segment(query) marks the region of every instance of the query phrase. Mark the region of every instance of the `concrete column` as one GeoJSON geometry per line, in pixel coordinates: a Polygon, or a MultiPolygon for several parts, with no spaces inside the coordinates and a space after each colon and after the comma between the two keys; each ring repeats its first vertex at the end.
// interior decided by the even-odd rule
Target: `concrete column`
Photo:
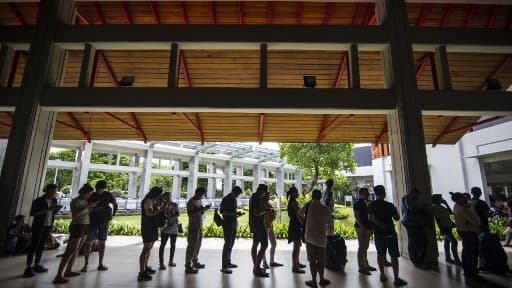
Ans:
{"type": "Polygon", "coordinates": [[[302,181],[303,171],[301,170],[296,170],[295,173],[295,186],[298,190],[299,194],[302,193],[302,181]]]}
{"type": "Polygon", "coordinates": [[[139,194],[139,199],[142,199],[145,195],[145,194],[149,192],[151,180],[152,170],[153,149],[153,145],[150,145],[148,149],[145,153],[141,180],[139,194]]]}
{"type": "MultiPolygon", "coordinates": [[[[207,197],[207,198],[211,198],[210,199],[215,197],[216,183],[216,178],[215,178],[209,177],[211,178],[208,178],[207,197]]],[[[212,162],[213,163],[209,163],[208,168],[208,173],[216,173],[216,164],[212,162]]]]}
{"type": "MultiPolygon", "coordinates": [[[[236,172],[236,175],[239,176],[243,176],[243,167],[237,167],[235,168],[236,172]]],[[[243,181],[239,179],[235,180],[235,185],[241,187],[243,191],[244,188],[243,185],[243,181]]]]}
{"type": "MultiPolygon", "coordinates": [[[[72,190],[70,196],[71,198],[78,196],[78,192],[81,186],[82,186],[88,182],[88,177],[90,161],[92,152],[93,144],[88,142],[84,141],[81,148],[77,151],[78,155],[77,160],[78,167],[73,172],[72,186],[72,190]]],[[[90,184],[93,185],[95,184],[90,184]]]]}
{"type": "MultiPolygon", "coordinates": [[[[385,3],[385,12],[380,4],[377,14],[386,15],[385,22],[390,26],[388,30],[390,41],[389,46],[383,53],[385,76],[385,85],[387,89],[393,87],[397,101],[396,109],[388,115],[389,135],[391,146],[391,154],[393,162],[393,175],[395,180],[394,195],[395,202],[400,206],[400,199],[414,187],[421,191],[421,201],[431,210],[431,191],[423,129],[422,116],[419,104],[412,46],[407,30],[408,24],[407,8],[404,0],[378,0],[385,3]]],[[[428,247],[425,258],[425,263],[437,263],[437,244],[434,231],[432,228],[428,232],[428,247]]],[[[401,224],[399,236],[402,250],[407,257],[407,234],[401,224]]],[[[385,17],[378,17],[379,21],[385,17]]]]}
{"type": "MultiPolygon", "coordinates": [[[[54,45],[57,26],[62,23],[71,24],[74,14],[74,1],[56,0],[44,0],[40,2],[37,24],[34,28],[32,41],[30,44],[29,55],[26,63],[19,95],[18,96],[15,115],[7,146],[0,182],[2,200],[0,204],[0,231],[5,231],[7,226],[16,214],[21,213],[27,216],[33,199],[40,195],[44,179],[50,145],[54,130],[57,113],[43,110],[40,105],[40,98],[44,92],[44,87],[61,86],[67,55],[66,51],[54,45]]],[[[3,232],[0,237],[5,237],[3,232]]]]}
{"type": "Polygon", "coordinates": [[[200,157],[196,155],[197,156],[192,156],[189,162],[189,173],[187,189],[187,199],[190,199],[194,194],[197,187],[198,181],[198,175],[199,161],[200,157]]]}
{"type": "Polygon", "coordinates": [[[226,161],[225,169],[224,188],[224,192],[223,194],[224,196],[230,193],[233,187],[232,186],[232,181],[233,167],[233,163],[232,161],[228,161],[227,163],[226,161]]]}
{"type": "Polygon", "coordinates": [[[285,178],[284,167],[280,167],[276,170],[275,174],[276,180],[276,193],[278,197],[281,197],[284,193],[285,195],[285,178]]]}
{"type": "Polygon", "coordinates": [[[254,176],[253,183],[253,192],[255,192],[258,186],[261,182],[262,171],[261,166],[262,165],[258,164],[254,166],[253,171],[253,178],[254,176]]]}
{"type": "MultiPolygon", "coordinates": [[[[129,173],[128,186],[128,198],[136,198],[137,194],[138,182],[138,173],[134,172],[130,172],[132,173],[129,173]]],[[[139,167],[140,160],[140,156],[134,154],[131,158],[130,166],[133,167],[139,167]]]]}
{"type": "MultiPolygon", "coordinates": [[[[181,195],[182,177],[177,175],[175,176],[173,176],[173,182],[172,195],[172,199],[180,199],[181,195]]],[[[180,159],[176,160],[175,159],[173,170],[178,171],[182,170],[182,160],[180,159]]]]}

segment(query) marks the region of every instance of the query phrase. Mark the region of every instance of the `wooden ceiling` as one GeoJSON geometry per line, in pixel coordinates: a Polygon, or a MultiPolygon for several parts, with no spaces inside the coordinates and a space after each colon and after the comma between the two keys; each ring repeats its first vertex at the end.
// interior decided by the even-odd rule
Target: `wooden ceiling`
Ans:
{"type": "MultiPolygon", "coordinates": [[[[154,24],[158,19],[161,23],[188,24],[290,24],[339,25],[362,24],[372,25],[373,5],[369,3],[318,3],[274,2],[270,15],[268,2],[215,2],[213,7],[207,2],[164,2],[158,1],[153,8],[149,2],[127,2],[126,11],[120,2],[77,3],[78,10],[87,21],[93,24],[125,24],[131,21],[136,24],[154,24]]],[[[259,50],[181,50],[184,64],[180,66],[179,87],[239,87],[250,88],[259,86],[259,50]]],[[[316,75],[319,88],[348,88],[346,70],[341,70],[345,51],[305,51],[269,50],[268,55],[268,88],[302,88],[302,75],[316,75]]],[[[99,64],[94,87],[112,87],[112,74],[117,80],[124,76],[135,75],[134,87],[166,87],[169,62],[169,51],[113,51],[102,51],[108,67],[99,64]]],[[[476,27],[503,28],[510,24],[511,6],[478,5],[474,10],[471,5],[408,4],[409,19],[410,25],[458,27],[476,27]],[[468,14],[474,12],[468,25],[468,14]]],[[[487,77],[493,76],[499,79],[505,88],[512,85],[512,64],[498,69],[510,55],[503,54],[449,53],[448,57],[454,90],[478,90],[487,77]]],[[[259,141],[260,115],[256,113],[198,113],[205,141],[259,141]]],[[[315,142],[325,122],[324,115],[298,114],[265,114],[263,124],[263,140],[282,142],[315,142]]],[[[104,113],[76,113],[72,114],[93,140],[115,139],[132,140],[142,140],[140,134],[126,123],[134,124],[131,113],[114,113],[118,120],[104,113]]],[[[181,114],[161,113],[136,113],[138,122],[149,140],[199,140],[199,135],[192,125],[181,114]]],[[[386,115],[352,115],[345,115],[327,135],[323,142],[348,142],[373,143],[386,125],[386,115]]],[[[360,51],[361,87],[371,89],[383,88],[382,55],[378,52],[360,51]]],[[[37,12],[37,3],[0,3],[0,25],[34,25],[37,12]]],[[[59,113],[54,138],[58,140],[75,140],[84,139],[84,135],[78,130],[69,113],[59,113]]],[[[432,144],[453,119],[451,116],[423,116],[425,141],[432,144]]],[[[63,87],[77,87],[83,51],[70,51],[68,58],[63,87]]],[[[426,61],[417,77],[418,88],[430,90],[434,89],[430,62],[426,61]]],[[[19,88],[27,57],[21,53],[11,86],[19,88]]],[[[0,138],[7,138],[12,117],[6,112],[0,112],[0,138]]],[[[447,134],[439,143],[450,144],[456,143],[466,131],[447,134]]],[[[457,117],[452,129],[476,122],[479,117],[457,117]]],[[[413,54],[417,65],[421,65],[425,52],[417,51],[413,54]]],[[[190,113],[186,116],[195,121],[196,113],[190,113]]],[[[329,122],[338,115],[329,115],[329,122]]],[[[380,140],[387,142],[387,133],[380,140]]],[[[77,20],[78,25],[86,23],[77,20]]]]}

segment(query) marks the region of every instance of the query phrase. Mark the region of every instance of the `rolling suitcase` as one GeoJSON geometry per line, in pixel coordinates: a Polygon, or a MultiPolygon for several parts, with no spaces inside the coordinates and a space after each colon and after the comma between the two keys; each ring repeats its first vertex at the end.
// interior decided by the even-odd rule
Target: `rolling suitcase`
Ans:
{"type": "Polygon", "coordinates": [[[336,271],[343,271],[347,262],[347,248],[344,240],[339,234],[327,236],[326,255],[326,259],[325,268],[336,271]]]}
{"type": "Polygon", "coordinates": [[[499,237],[495,234],[489,233],[484,232],[479,235],[480,240],[479,247],[479,270],[488,272],[497,273],[506,273],[510,271],[508,265],[508,258],[506,253],[501,245],[499,237]]]}

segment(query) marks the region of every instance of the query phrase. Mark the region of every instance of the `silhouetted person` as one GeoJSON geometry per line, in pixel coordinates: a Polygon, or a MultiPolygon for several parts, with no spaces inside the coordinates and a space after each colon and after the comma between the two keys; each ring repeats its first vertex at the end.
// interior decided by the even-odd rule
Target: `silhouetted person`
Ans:
{"type": "Polygon", "coordinates": [[[26,219],[24,215],[17,215],[14,220],[14,223],[10,225],[7,229],[6,238],[4,245],[3,253],[6,255],[13,255],[18,254],[25,253],[30,245],[32,236],[31,229],[29,225],[25,223],[25,219],[26,219]]]}
{"type": "Polygon", "coordinates": [[[472,187],[471,190],[472,197],[471,200],[471,207],[476,214],[477,214],[480,219],[481,224],[480,228],[480,232],[489,232],[489,224],[490,208],[486,202],[478,198],[480,198],[482,194],[481,188],[477,187],[472,187]]]}
{"type": "MultiPolygon", "coordinates": [[[[322,203],[326,205],[328,207],[329,211],[330,214],[333,215],[335,211],[334,198],[333,185],[334,187],[334,180],[332,179],[327,179],[325,185],[326,183],[326,188],[323,192],[322,197],[322,203]]],[[[331,215],[331,221],[329,224],[327,232],[328,235],[332,235],[334,232],[334,219],[331,215]]]]}
{"type": "Polygon", "coordinates": [[[66,278],[78,276],[82,273],[72,271],[72,268],[77,255],[83,243],[88,232],[88,228],[90,221],[89,216],[90,210],[96,206],[97,202],[92,203],[88,202],[88,199],[94,190],[94,188],[88,184],[84,184],[79,190],[79,196],[73,199],[70,204],[72,219],[69,228],[69,238],[67,246],[60,263],[57,274],[53,282],[54,284],[66,283],[70,281],[66,278]]]}
{"type": "Polygon", "coordinates": [[[90,222],[89,229],[86,241],[84,245],[84,257],[85,261],[84,266],[81,270],[81,272],[87,272],[88,262],[91,250],[91,244],[94,240],[98,239],[98,246],[99,258],[98,271],[107,271],[108,267],[103,264],[103,261],[105,253],[106,242],[108,234],[110,221],[115,217],[118,207],[116,199],[112,193],[108,191],[108,186],[106,180],[98,180],[95,185],[96,190],[89,198],[89,203],[97,203],[90,213],[90,222]]]}
{"type": "Polygon", "coordinates": [[[298,212],[301,208],[297,200],[299,193],[297,187],[291,187],[287,192],[288,203],[287,210],[289,218],[288,233],[288,243],[293,243],[292,258],[292,272],[301,274],[306,272],[302,269],[307,266],[299,262],[300,249],[304,232],[303,230],[303,226],[300,222],[297,216],[298,212]]]}
{"type": "Polygon", "coordinates": [[[325,286],[331,283],[328,279],[324,278],[324,271],[326,255],[327,233],[327,229],[332,217],[328,207],[321,203],[322,194],[320,190],[316,189],[312,191],[312,200],[301,208],[298,213],[298,217],[302,220],[305,226],[305,236],[306,246],[312,279],[304,282],[308,287],[317,287],[317,274],[320,279],[318,285],[325,286]]]}
{"type": "Polygon", "coordinates": [[[271,193],[267,192],[262,199],[262,203],[261,204],[264,210],[270,211],[264,215],[264,222],[270,244],[269,254],[270,256],[270,262],[267,262],[265,255],[263,261],[263,268],[268,269],[271,267],[280,267],[284,265],[275,261],[275,253],[277,245],[277,240],[273,228],[273,222],[275,221],[277,214],[275,210],[270,202],[270,194],[271,193]]]}
{"type": "Polygon", "coordinates": [[[387,281],[387,277],[384,268],[386,253],[387,251],[391,258],[394,277],[394,286],[404,286],[408,283],[399,277],[399,267],[398,258],[400,254],[398,246],[398,238],[394,226],[393,220],[398,221],[400,217],[396,208],[392,203],[385,201],[386,194],[384,186],[380,185],[374,186],[374,192],[377,199],[369,204],[369,218],[374,224],[374,230],[375,244],[377,252],[381,283],[387,281]]]}
{"type": "Polygon", "coordinates": [[[45,246],[54,222],[54,215],[63,207],[58,205],[57,204],[56,195],[59,187],[55,184],[48,184],[43,188],[44,195],[34,200],[30,210],[30,214],[33,218],[32,227],[32,240],[27,252],[27,267],[24,272],[23,277],[31,277],[35,276],[35,273],[41,273],[46,272],[49,270],[40,264],[41,259],[45,246]]]}
{"type": "Polygon", "coordinates": [[[185,273],[190,274],[194,274],[199,271],[196,269],[201,269],[206,266],[198,261],[198,256],[202,241],[203,221],[203,214],[211,207],[210,205],[204,206],[202,205],[201,200],[206,193],[206,188],[200,187],[195,190],[194,196],[187,201],[187,213],[189,217],[189,221],[187,241],[188,245],[186,250],[185,273]]]}
{"type": "Polygon", "coordinates": [[[152,280],[151,274],[156,272],[148,266],[149,257],[154,244],[158,239],[158,225],[155,218],[167,210],[169,203],[165,203],[161,206],[159,206],[159,199],[163,192],[162,187],[154,186],[146,195],[141,202],[141,234],[143,242],[143,248],[139,257],[139,271],[137,279],[139,281],[147,281],[152,280]]]}
{"type": "Polygon", "coordinates": [[[378,271],[375,267],[370,266],[367,259],[367,251],[369,247],[370,238],[373,232],[372,222],[368,219],[368,206],[369,192],[367,188],[361,188],[358,193],[359,199],[354,203],[353,207],[355,219],[355,229],[357,234],[359,247],[358,248],[357,256],[359,269],[359,273],[367,275],[371,275],[371,271],[378,271]]]}
{"type": "Polygon", "coordinates": [[[168,208],[164,213],[166,218],[166,222],[161,232],[161,241],[159,249],[159,261],[160,265],[159,270],[165,270],[166,268],[164,262],[165,247],[168,239],[170,243],[170,250],[168,266],[175,267],[174,257],[175,253],[177,237],[179,233],[179,210],[178,203],[172,201],[170,192],[165,192],[162,197],[162,200],[168,208]]]}
{"type": "Polygon", "coordinates": [[[432,196],[433,206],[433,211],[436,221],[441,233],[444,237],[444,241],[445,261],[448,263],[454,263],[461,266],[461,261],[458,254],[458,242],[454,236],[452,231],[455,226],[455,224],[450,217],[453,213],[447,203],[440,194],[437,194],[432,196]]]}
{"type": "Polygon", "coordinates": [[[231,268],[237,268],[238,266],[231,261],[231,254],[234,244],[236,237],[237,222],[237,218],[243,214],[243,212],[237,210],[237,199],[242,192],[242,190],[238,185],[232,188],[230,193],[223,198],[220,207],[220,213],[223,217],[223,225],[222,225],[224,237],[224,244],[222,252],[222,272],[228,274],[232,273],[231,268]]]}
{"type": "Polygon", "coordinates": [[[270,275],[261,268],[261,264],[266,250],[268,246],[268,237],[266,228],[264,222],[264,214],[268,213],[272,210],[264,210],[261,204],[265,193],[268,193],[268,186],[264,184],[259,184],[256,191],[252,195],[249,202],[249,226],[252,234],[253,240],[251,251],[251,255],[253,263],[253,274],[258,277],[267,277],[270,275]],[[261,248],[258,250],[258,245],[261,248]]]}

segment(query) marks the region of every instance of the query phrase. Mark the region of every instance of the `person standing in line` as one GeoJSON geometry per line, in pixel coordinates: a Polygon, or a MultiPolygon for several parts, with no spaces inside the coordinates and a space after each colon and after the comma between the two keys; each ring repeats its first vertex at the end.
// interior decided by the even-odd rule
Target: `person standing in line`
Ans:
{"type": "Polygon", "coordinates": [[[356,220],[354,225],[357,234],[359,247],[358,248],[357,256],[359,269],[359,273],[366,275],[371,275],[371,271],[378,271],[375,267],[370,266],[367,259],[367,251],[369,247],[370,239],[372,232],[372,224],[368,217],[368,206],[369,192],[367,188],[361,188],[358,193],[359,199],[353,204],[354,215],[356,220]]]}
{"type": "Polygon", "coordinates": [[[139,281],[147,281],[152,280],[152,276],[149,274],[153,274],[156,272],[148,266],[149,257],[154,244],[158,239],[158,226],[155,218],[158,217],[168,209],[168,202],[161,206],[158,205],[159,199],[163,192],[162,187],[154,186],[146,195],[141,202],[141,234],[143,241],[143,248],[139,257],[139,271],[137,279],[139,281]]]}
{"type": "Polygon", "coordinates": [[[322,202],[329,208],[329,212],[331,216],[331,221],[329,224],[327,232],[329,236],[330,235],[334,234],[334,219],[332,215],[335,213],[334,197],[333,192],[334,180],[332,179],[327,179],[325,183],[326,184],[326,188],[323,193],[322,196],[322,202]]]}
{"type": "Polygon", "coordinates": [[[195,191],[194,195],[187,203],[187,213],[189,217],[189,221],[187,241],[188,243],[186,251],[185,270],[185,274],[193,274],[197,273],[199,269],[205,268],[205,265],[200,263],[198,260],[198,256],[202,241],[203,225],[203,215],[212,205],[203,206],[201,201],[206,193],[206,189],[202,187],[198,187],[195,191]]]}
{"type": "Polygon", "coordinates": [[[263,209],[261,202],[264,194],[268,192],[268,186],[264,184],[259,184],[256,191],[252,195],[249,202],[249,226],[252,234],[253,240],[251,251],[251,255],[253,263],[253,274],[258,277],[269,277],[269,274],[265,270],[261,268],[261,264],[268,246],[268,237],[264,222],[264,215],[271,211],[263,209]],[[261,248],[258,250],[258,245],[261,248]]]}
{"type": "Polygon", "coordinates": [[[261,204],[264,210],[270,211],[264,215],[264,222],[270,244],[270,252],[269,250],[270,258],[270,262],[267,262],[265,255],[263,261],[263,268],[268,269],[271,267],[280,267],[284,265],[275,261],[275,254],[277,243],[276,237],[273,228],[273,223],[275,220],[277,215],[275,210],[270,202],[270,193],[268,192],[263,195],[261,204]]]}
{"type": "Polygon", "coordinates": [[[324,272],[326,252],[327,236],[327,227],[331,221],[332,217],[327,206],[321,203],[322,193],[320,190],[316,189],[312,191],[312,200],[300,209],[297,215],[301,220],[305,227],[305,238],[306,246],[312,279],[305,281],[305,284],[310,287],[317,287],[318,284],[322,286],[329,285],[331,282],[324,277],[324,272]],[[317,273],[320,279],[317,285],[317,275],[317,273]]]}
{"type": "Polygon", "coordinates": [[[374,192],[376,196],[376,200],[370,203],[368,209],[369,219],[373,222],[375,243],[377,251],[379,268],[381,274],[380,277],[381,282],[387,281],[387,277],[384,269],[386,256],[386,252],[388,252],[390,256],[394,275],[394,280],[393,284],[396,286],[404,286],[408,283],[399,277],[399,267],[398,258],[400,254],[398,246],[398,239],[393,220],[397,221],[401,219],[396,208],[392,203],[385,201],[386,194],[384,186],[380,185],[374,186],[374,192]]]}
{"type": "Polygon", "coordinates": [[[288,233],[288,244],[293,243],[292,258],[292,272],[302,274],[306,272],[302,269],[307,266],[299,262],[300,249],[302,240],[303,232],[303,228],[297,216],[298,212],[301,208],[297,200],[299,193],[297,187],[291,187],[287,192],[288,203],[287,210],[289,218],[288,233]]]}
{"type": "Polygon", "coordinates": [[[402,209],[402,223],[405,227],[407,231],[408,243],[408,253],[411,261],[415,267],[422,269],[430,269],[433,265],[433,263],[428,263],[426,256],[428,236],[427,235],[427,228],[434,228],[432,219],[428,219],[429,217],[428,205],[421,199],[421,192],[416,188],[412,188],[408,194],[402,197],[401,207],[402,209]]]}
{"type": "Polygon", "coordinates": [[[77,255],[85,239],[84,239],[88,232],[90,209],[94,208],[96,204],[88,202],[88,199],[94,190],[94,188],[88,184],[84,184],[79,190],[79,196],[73,199],[70,204],[72,219],[69,228],[69,237],[68,244],[61,260],[56,277],[53,281],[54,284],[60,284],[70,282],[67,278],[81,275],[79,272],[73,272],[72,268],[77,255]],[[66,272],[63,271],[66,267],[66,272]]]}
{"type": "Polygon", "coordinates": [[[237,222],[237,218],[243,215],[244,213],[240,211],[237,211],[237,198],[241,195],[242,191],[241,187],[237,186],[232,188],[230,193],[223,198],[220,207],[220,213],[223,217],[223,226],[222,224],[224,239],[224,244],[222,252],[222,267],[221,272],[228,274],[232,273],[232,268],[237,268],[238,266],[231,261],[231,255],[234,244],[236,238],[237,222]]]}
{"type": "Polygon", "coordinates": [[[453,234],[452,230],[455,226],[455,224],[450,217],[453,213],[449,206],[447,202],[443,199],[441,194],[435,194],[432,196],[433,208],[433,213],[440,231],[444,236],[444,241],[445,261],[448,263],[454,263],[457,265],[461,265],[462,263],[459,257],[458,252],[458,242],[453,234]]]}
{"type": "Polygon", "coordinates": [[[34,200],[30,210],[30,216],[34,217],[32,225],[32,240],[27,252],[27,266],[23,275],[25,277],[31,277],[35,276],[35,273],[41,273],[46,272],[49,270],[42,265],[40,263],[47,239],[53,226],[55,214],[63,207],[58,205],[57,204],[56,196],[58,189],[58,185],[54,184],[48,184],[43,188],[44,195],[34,200]]]}
{"type": "Polygon", "coordinates": [[[96,190],[89,198],[89,203],[97,203],[90,213],[90,221],[88,234],[84,246],[84,256],[85,262],[81,272],[87,272],[89,258],[91,250],[91,243],[96,239],[98,239],[98,246],[99,258],[98,271],[107,271],[108,267],[103,264],[103,261],[105,253],[106,242],[108,234],[110,221],[115,217],[118,207],[116,199],[112,193],[108,191],[108,186],[106,180],[98,180],[95,185],[96,190]]]}
{"type": "Polygon", "coordinates": [[[469,279],[473,279],[478,278],[478,234],[481,228],[481,222],[479,216],[472,209],[468,207],[468,198],[463,194],[458,192],[452,194],[452,200],[456,203],[454,207],[455,224],[459,235],[462,239],[462,264],[464,272],[464,276],[469,279]]]}
{"type": "Polygon", "coordinates": [[[168,207],[164,213],[166,218],[166,222],[161,232],[161,241],[159,249],[159,270],[165,270],[164,260],[165,248],[168,240],[170,239],[170,252],[168,265],[171,267],[175,267],[176,263],[174,262],[174,258],[176,246],[176,242],[179,231],[179,210],[178,203],[172,201],[170,192],[165,192],[162,196],[162,200],[164,204],[168,207]]]}
{"type": "Polygon", "coordinates": [[[481,226],[479,231],[480,233],[485,232],[489,232],[489,224],[490,208],[486,202],[478,198],[480,198],[482,194],[481,188],[477,187],[472,187],[471,190],[472,197],[471,200],[471,207],[473,210],[478,216],[480,218],[481,226]]]}

